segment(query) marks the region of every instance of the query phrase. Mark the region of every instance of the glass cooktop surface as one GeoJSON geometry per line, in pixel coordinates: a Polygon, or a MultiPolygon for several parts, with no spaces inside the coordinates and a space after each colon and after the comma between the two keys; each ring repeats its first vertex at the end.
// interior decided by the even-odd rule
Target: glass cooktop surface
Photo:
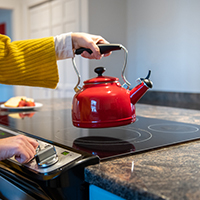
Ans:
{"type": "Polygon", "coordinates": [[[146,118],[137,116],[136,122],[129,125],[110,128],[95,129],[77,128],[72,125],[71,114],[71,109],[43,109],[36,111],[18,112],[0,112],[0,125],[2,125],[28,133],[71,147],[88,152],[92,154],[97,155],[102,159],[106,159],[112,157],[129,154],[161,147],[183,142],[198,139],[200,138],[200,126],[189,124],[169,121],[151,118],[146,118]]]}

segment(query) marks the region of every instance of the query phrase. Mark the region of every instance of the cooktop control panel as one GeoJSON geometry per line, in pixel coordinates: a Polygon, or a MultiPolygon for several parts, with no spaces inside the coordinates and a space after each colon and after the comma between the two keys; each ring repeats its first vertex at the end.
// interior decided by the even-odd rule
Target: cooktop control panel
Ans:
{"type": "MultiPolygon", "coordinates": [[[[62,148],[58,146],[55,146],[49,143],[43,141],[37,140],[39,144],[38,148],[36,150],[36,154],[34,158],[29,162],[25,164],[22,164],[18,163],[14,157],[7,159],[19,165],[22,165],[40,173],[47,173],[55,170],[62,169],[62,167],[74,161],[82,156],[82,155],[76,152],[69,150],[65,148],[62,148]]],[[[2,127],[0,127],[0,138],[3,138],[11,136],[17,135],[20,134],[12,130],[6,129],[2,127]]]]}
{"type": "Polygon", "coordinates": [[[24,164],[25,166],[34,170],[41,173],[45,173],[53,171],[58,169],[65,165],[66,165],[81,157],[81,154],[56,146],[54,146],[48,143],[42,141],[38,141],[39,144],[35,158],[34,158],[28,163],[24,164]]]}

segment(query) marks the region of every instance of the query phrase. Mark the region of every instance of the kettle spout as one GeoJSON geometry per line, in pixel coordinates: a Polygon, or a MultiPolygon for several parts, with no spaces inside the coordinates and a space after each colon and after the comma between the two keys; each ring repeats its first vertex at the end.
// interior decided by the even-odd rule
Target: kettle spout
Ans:
{"type": "Polygon", "coordinates": [[[146,92],[148,89],[153,87],[153,83],[151,82],[149,78],[151,73],[150,69],[146,78],[141,78],[137,79],[140,81],[140,84],[138,85],[130,91],[130,96],[131,102],[134,106],[146,92]]]}

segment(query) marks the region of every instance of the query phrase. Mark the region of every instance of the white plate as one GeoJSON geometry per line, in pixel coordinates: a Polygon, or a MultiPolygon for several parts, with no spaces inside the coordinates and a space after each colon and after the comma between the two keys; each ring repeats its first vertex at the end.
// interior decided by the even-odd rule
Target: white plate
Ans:
{"type": "Polygon", "coordinates": [[[42,107],[44,105],[41,103],[36,103],[35,101],[35,106],[31,106],[17,107],[7,107],[3,104],[0,105],[1,108],[9,110],[17,110],[15,111],[20,110],[32,110],[37,109],[42,107]]]}

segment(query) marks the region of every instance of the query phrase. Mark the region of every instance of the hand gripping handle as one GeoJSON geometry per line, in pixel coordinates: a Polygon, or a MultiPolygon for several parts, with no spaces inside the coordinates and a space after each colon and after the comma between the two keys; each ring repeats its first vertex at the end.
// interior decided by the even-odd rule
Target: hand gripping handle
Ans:
{"type": "MultiPolygon", "coordinates": [[[[127,58],[128,52],[126,48],[123,45],[119,44],[97,44],[98,48],[99,46],[100,52],[101,54],[105,54],[110,52],[112,51],[119,50],[123,49],[125,53],[124,62],[124,64],[122,70],[122,77],[124,81],[124,84],[121,86],[127,89],[129,88],[131,84],[129,83],[125,77],[125,70],[127,62],[127,58]]],[[[78,77],[78,82],[76,86],[74,88],[75,92],[78,92],[80,89],[79,85],[80,81],[80,74],[77,69],[74,58],[72,58],[72,62],[76,73],[78,77]]],[[[83,52],[86,51],[91,54],[92,52],[92,50],[87,48],[80,48],[74,51],[76,52],[73,52],[77,55],[79,55],[83,52]]]]}
{"type": "MultiPolygon", "coordinates": [[[[101,54],[105,54],[115,50],[120,50],[122,48],[120,44],[97,44],[98,48],[99,46],[100,52],[101,54]]],[[[85,51],[86,51],[91,54],[92,52],[92,50],[87,48],[80,48],[76,50],[75,49],[75,54],[79,55],[85,51]]]]}

